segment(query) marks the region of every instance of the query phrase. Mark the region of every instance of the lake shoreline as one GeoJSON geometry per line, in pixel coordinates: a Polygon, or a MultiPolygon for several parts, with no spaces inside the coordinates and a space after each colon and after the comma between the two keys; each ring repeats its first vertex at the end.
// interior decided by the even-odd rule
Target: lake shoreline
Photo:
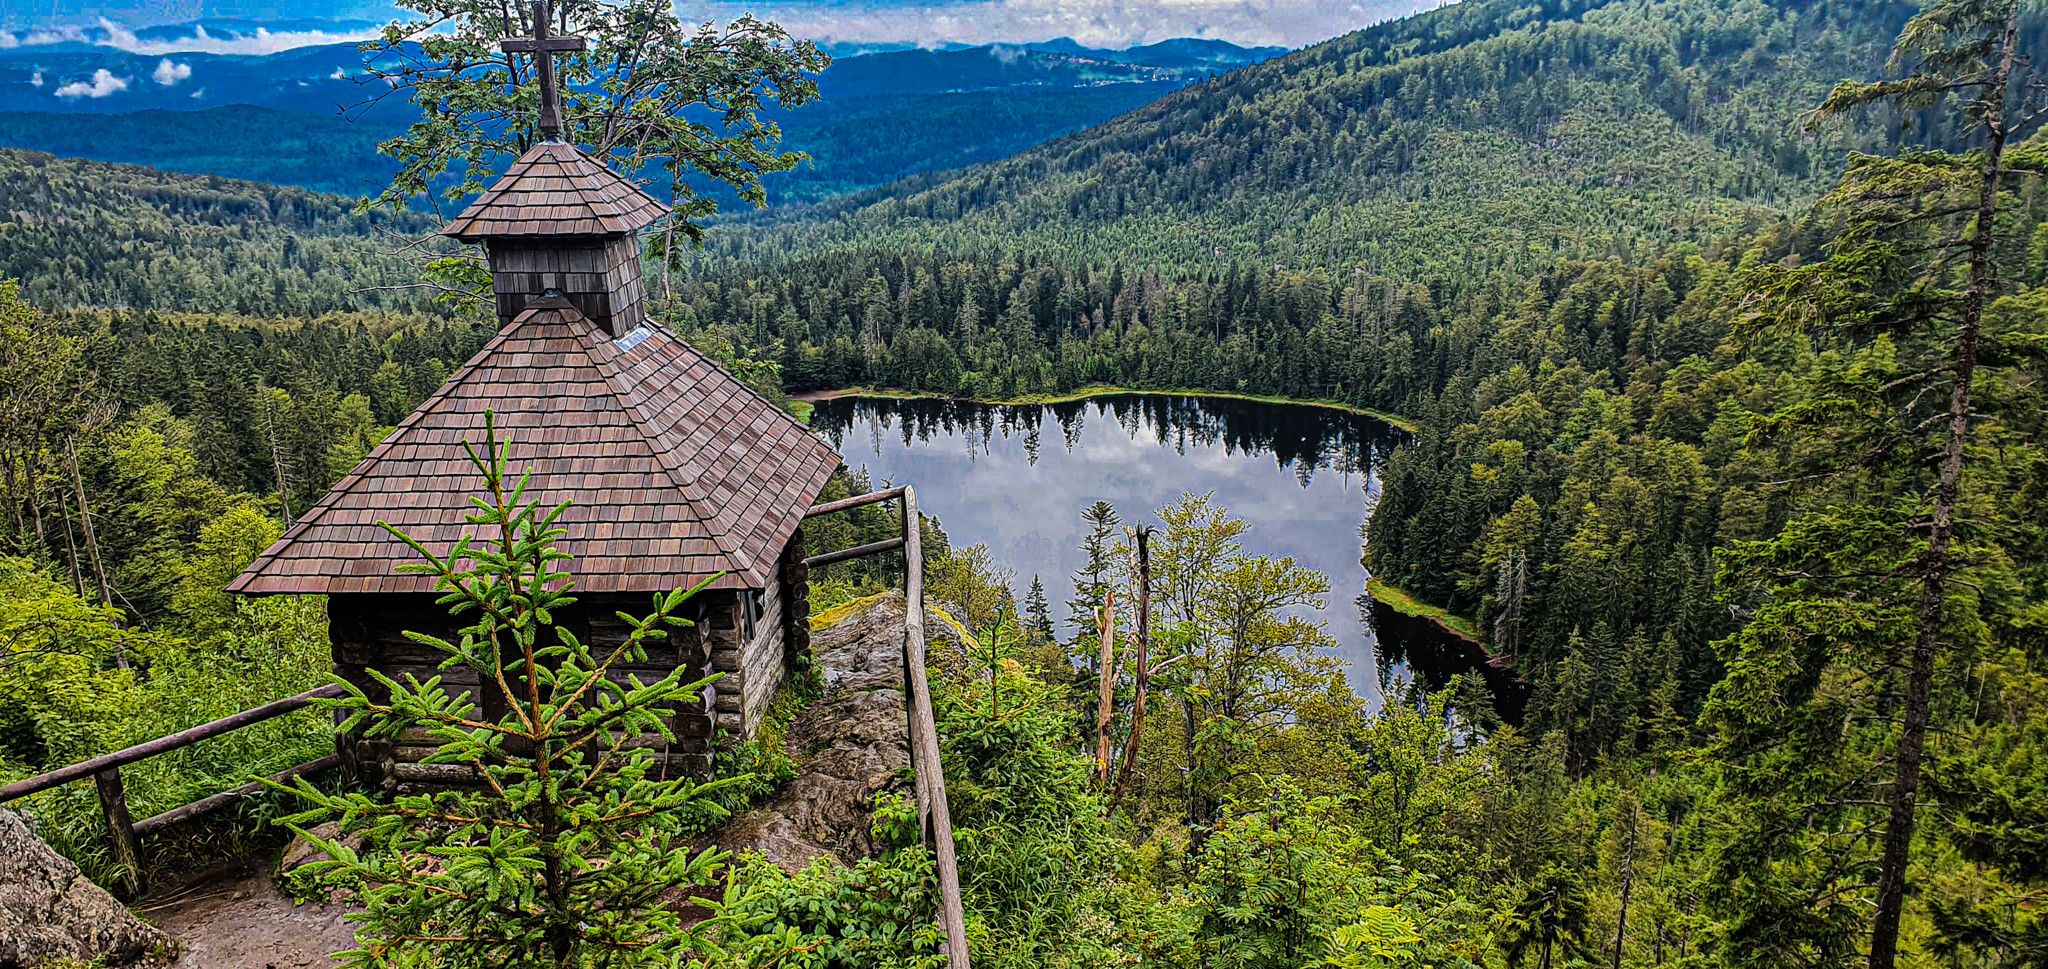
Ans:
{"type": "MultiPolygon", "coordinates": [[[[1395,448],[1411,439],[1390,424],[1296,404],[1153,394],[1110,397],[1122,389],[1097,386],[1084,391],[1096,403],[1074,403],[1044,411],[1042,402],[1006,405],[852,388],[803,395],[814,409],[812,426],[876,483],[917,482],[922,509],[940,519],[954,545],[986,544],[990,561],[1014,572],[1013,584],[1063,577],[1086,565],[1079,550],[1087,536],[1079,512],[1100,499],[1132,516],[1146,516],[1194,494],[1244,521],[1259,537],[1245,547],[1287,557],[1328,577],[1333,589],[1350,589],[1302,613],[1326,625],[1330,655],[1345,662],[1347,683],[1362,697],[1378,697],[1377,648],[1367,603],[1358,603],[1368,575],[1358,556],[1374,478],[1395,448]]],[[[1415,655],[1443,658],[1417,668],[1465,671],[1483,660],[1472,643],[1419,620],[1408,620],[1401,641],[1415,655]]]]}
{"type": "Polygon", "coordinates": [[[1314,407],[1370,418],[1410,434],[1418,433],[1418,425],[1410,419],[1394,414],[1328,400],[1310,400],[1214,391],[1173,389],[1140,389],[1097,384],[1063,394],[1040,394],[998,399],[962,397],[940,393],[868,388],[846,388],[808,392],[790,396],[791,401],[813,405],[823,401],[847,398],[906,400],[945,400],[1001,406],[1050,405],[1080,402],[1097,398],[1119,396],[1174,396],[1239,401],[1275,405],[1314,407]]]}
{"type": "MultiPolygon", "coordinates": [[[[1376,601],[1401,614],[1430,622],[1449,635],[1477,646],[1483,646],[1470,619],[1452,614],[1446,609],[1422,601],[1401,589],[1376,578],[1368,578],[1365,591],[1376,601]]],[[[1489,660],[1498,660],[1488,652],[1489,660]]]]}
{"type": "Polygon", "coordinates": [[[1372,601],[1398,615],[1425,624],[1449,642],[1462,644],[1467,652],[1471,670],[1482,676],[1494,694],[1497,712],[1510,723],[1520,725],[1529,695],[1530,683],[1516,668],[1511,659],[1493,653],[1478,635],[1477,627],[1473,620],[1421,600],[1401,589],[1376,578],[1367,577],[1366,594],[1372,601]]]}

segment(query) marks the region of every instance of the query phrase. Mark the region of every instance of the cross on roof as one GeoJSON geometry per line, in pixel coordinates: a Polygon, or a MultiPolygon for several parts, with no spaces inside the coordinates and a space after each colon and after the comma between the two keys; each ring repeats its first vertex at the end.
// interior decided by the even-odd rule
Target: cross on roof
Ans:
{"type": "Polygon", "coordinates": [[[588,49],[587,39],[579,37],[551,37],[548,32],[550,17],[548,0],[537,0],[533,5],[532,39],[509,39],[501,43],[501,49],[508,53],[531,53],[534,58],[534,72],[540,80],[542,91],[539,129],[546,140],[561,140],[564,130],[552,56],[554,52],[580,51],[588,49]]]}

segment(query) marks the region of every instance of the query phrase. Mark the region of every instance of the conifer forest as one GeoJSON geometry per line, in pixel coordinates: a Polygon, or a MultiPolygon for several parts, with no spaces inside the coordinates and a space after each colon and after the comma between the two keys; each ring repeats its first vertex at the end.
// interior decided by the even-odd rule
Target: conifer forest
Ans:
{"type": "MultiPolygon", "coordinates": [[[[917,481],[883,480],[843,445],[819,504],[910,484],[926,504],[914,544],[897,504],[819,515],[802,525],[809,554],[894,541],[883,553],[814,565],[783,601],[807,604],[778,686],[743,731],[718,726],[700,765],[671,708],[715,711],[730,693],[680,663],[643,675],[676,642],[719,633],[707,604],[729,587],[635,590],[615,621],[572,614],[574,513],[534,502],[510,453],[551,429],[492,425],[443,461],[478,497],[443,524],[475,532],[460,556],[399,521],[391,538],[455,613],[403,640],[438,677],[352,683],[314,705],[120,768],[128,812],[140,820],[337,753],[337,735],[416,750],[423,766],[475,765],[459,790],[392,793],[348,767],[258,786],[122,849],[102,788],[68,782],[0,806],[147,921],[168,885],[310,844],[315,861],[277,877],[290,898],[347,911],[353,946],[323,966],[935,969],[955,962],[947,910],[956,889],[975,965],[1043,969],[2048,969],[2048,9],[2029,0],[1461,0],[1179,86],[1148,80],[1143,106],[996,160],[836,194],[777,195],[780,175],[807,163],[796,125],[833,58],[764,15],[700,27],[664,0],[556,0],[557,30],[590,39],[558,59],[566,140],[674,209],[640,238],[648,328],[672,333],[753,392],[732,395],[809,422],[814,404],[842,394],[1029,406],[1126,393],[1316,405],[1379,421],[1393,442],[1360,490],[1357,540],[1372,596],[1473,651],[1471,670],[1437,680],[1385,675],[1369,692],[1335,658],[1336,633],[1317,617],[1360,592],[1270,545],[1251,510],[1187,482],[1151,508],[1104,500],[1065,508],[1070,574],[1031,574],[933,508],[917,481]],[[917,759],[916,697],[900,679],[890,727],[907,754],[857,792],[850,835],[823,854],[792,860],[739,841],[750,820],[806,796],[817,766],[870,740],[831,733],[846,679],[832,623],[875,613],[913,571],[929,602],[929,707],[939,763],[917,759]],[[952,847],[936,844],[927,778],[943,775],[952,847]]],[[[362,198],[0,148],[0,788],[333,683],[348,647],[326,596],[242,596],[227,589],[504,335],[480,246],[436,233],[546,137],[525,15],[483,0],[402,0],[398,25],[365,45],[409,126],[378,145],[394,174],[362,198]]],[[[899,139],[848,115],[821,152],[899,139]]],[[[772,518],[773,493],[736,495],[745,519],[772,518]]],[[[766,627],[766,606],[742,606],[740,628],[766,627]]]]}

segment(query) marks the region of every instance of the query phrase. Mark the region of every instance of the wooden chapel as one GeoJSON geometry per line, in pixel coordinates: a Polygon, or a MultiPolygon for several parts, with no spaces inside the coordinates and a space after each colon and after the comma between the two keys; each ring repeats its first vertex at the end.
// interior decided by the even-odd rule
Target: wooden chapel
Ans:
{"type": "MultiPolygon", "coordinates": [[[[693,626],[649,648],[648,665],[625,670],[650,679],[687,666],[689,677],[724,672],[701,709],[679,710],[673,720],[679,763],[702,764],[716,733],[750,737],[786,670],[789,650],[808,648],[801,521],[841,459],[807,428],[646,316],[638,236],[669,208],[562,139],[551,70],[543,66],[542,142],[522,154],[505,175],[442,231],[486,248],[501,331],[228,587],[242,595],[315,594],[327,596],[335,670],[367,691],[376,687],[367,670],[425,678],[440,672],[452,692],[470,690],[488,706],[493,699],[468,669],[436,670],[443,656],[404,637],[408,629],[451,638],[459,625],[435,601],[431,578],[393,571],[417,556],[375,522],[385,520],[437,550],[453,546],[480,481],[462,446],[483,440],[485,411],[493,411],[513,469],[533,471],[532,496],[545,505],[573,501],[561,520],[580,603],[555,618],[595,647],[618,643],[627,631],[614,612],[646,612],[652,595],[723,576],[691,602],[693,626]]],[[[417,764],[432,749],[345,739],[345,752],[368,781],[386,786],[461,781],[462,766],[417,764]]],[[[543,34],[506,47],[537,52],[574,48],[543,34]]]]}

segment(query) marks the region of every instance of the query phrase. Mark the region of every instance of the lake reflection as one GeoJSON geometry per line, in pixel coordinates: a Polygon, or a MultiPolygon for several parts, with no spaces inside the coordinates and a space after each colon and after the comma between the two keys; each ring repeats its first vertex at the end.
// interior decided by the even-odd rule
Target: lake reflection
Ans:
{"type": "Polygon", "coordinates": [[[844,398],[820,403],[812,420],[854,468],[865,466],[875,484],[915,483],[922,509],[940,520],[954,545],[987,542],[998,565],[1016,570],[1020,597],[1035,574],[1043,578],[1057,621],[1064,621],[1072,573],[1083,565],[1081,509],[1098,499],[1112,502],[1126,521],[1155,521],[1151,513],[1186,492],[1214,492],[1216,502],[1252,526],[1241,542],[1250,553],[1289,557],[1330,577],[1331,590],[1321,614],[1360,695],[1377,697],[1382,675],[1404,675],[1399,663],[1377,663],[1370,621],[1359,606],[1367,574],[1360,563],[1361,529],[1378,488],[1376,473],[1403,435],[1381,422],[1325,408],[1147,395],[1110,397],[1063,405],[995,406],[947,401],[906,401],[844,398]]]}

